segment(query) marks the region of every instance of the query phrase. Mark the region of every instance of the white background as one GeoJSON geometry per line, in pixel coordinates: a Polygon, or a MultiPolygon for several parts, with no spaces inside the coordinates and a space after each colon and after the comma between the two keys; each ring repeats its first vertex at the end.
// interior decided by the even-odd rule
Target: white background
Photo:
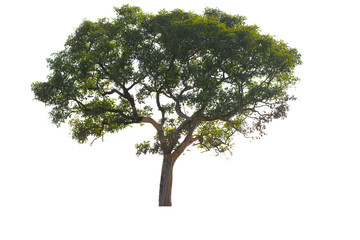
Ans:
{"type": "Polygon", "coordinates": [[[359,102],[359,8],[356,1],[227,0],[217,1],[117,1],[105,0],[19,1],[13,0],[0,3],[0,113],[1,158],[0,163],[0,240],[24,240],[135,239],[241,239],[250,240],[337,239],[360,240],[360,211],[359,102]],[[156,12],[163,8],[170,10],[177,8],[201,13],[205,7],[218,7],[225,12],[247,16],[249,24],[258,24],[264,33],[275,35],[300,51],[304,64],[296,69],[296,75],[302,79],[295,92],[299,100],[292,105],[287,119],[275,121],[268,126],[268,136],[253,142],[238,136],[233,156],[216,156],[212,153],[201,153],[195,148],[177,160],[174,171],[173,208],[159,208],[157,204],[161,165],[161,156],[146,156],[136,157],[134,145],[141,140],[151,139],[154,132],[151,126],[137,127],[105,137],[105,142],[98,141],[92,146],[79,144],[72,140],[67,127],[56,128],[48,119],[48,109],[40,102],[33,101],[30,84],[35,81],[45,81],[48,73],[45,60],[52,53],[62,49],[66,39],[84,19],[94,20],[104,17],[114,17],[113,6],[120,6],[126,3],[139,6],[146,12],[156,12]]]}

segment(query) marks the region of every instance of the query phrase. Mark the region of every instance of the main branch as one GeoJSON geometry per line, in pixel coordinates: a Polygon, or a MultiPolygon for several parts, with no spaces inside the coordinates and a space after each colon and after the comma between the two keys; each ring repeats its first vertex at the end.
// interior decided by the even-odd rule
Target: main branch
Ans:
{"type": "Polygon", "coordinates": [[[153,125],[158,132],[161,131],[162,131],[162,125],[155,121],[153,118],[149,117],[143,117],[140,122],[145,123],[149,123],[153,125]]]}
{"type": "Polygon", "coordinates": [[[153,119],[154,118],[148,117],[142,117],[140,121],[140,123],[149,123],[154,126],[154,127],[157,131],[158,136],[162,147],[162,149],[165,153],[166,143],[166,142],[164,134],[162,127],[162,124],[160,124],[153,119]]]}

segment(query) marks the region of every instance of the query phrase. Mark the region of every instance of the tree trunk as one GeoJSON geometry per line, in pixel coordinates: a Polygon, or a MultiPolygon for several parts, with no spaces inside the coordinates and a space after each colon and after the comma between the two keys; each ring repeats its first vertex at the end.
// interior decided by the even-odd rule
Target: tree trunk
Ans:
{"type": "Polygon", "coordinates": [[[172,205],[171,201],[172,183],[173,172],[173,168],[175,161],[171,156],[167,156],[165,155],[163,160],[161,176],[160,185],[159,202],[159,206],[170,206],[172,205]]]}
{"type": "Polygon", "coordinates": [[[173,167],[175,163],[175,162],[178,158],[188,146],[198,139],[199,138],[192,138],[192,133],[197,125],[194,125],[185,139],[176,150],[172,153],[164,153],[164,155],[161,176],[160,185],[159,202],[159,206],[170,206],[172,205],[171,198],[172,189],[173,167]]]}

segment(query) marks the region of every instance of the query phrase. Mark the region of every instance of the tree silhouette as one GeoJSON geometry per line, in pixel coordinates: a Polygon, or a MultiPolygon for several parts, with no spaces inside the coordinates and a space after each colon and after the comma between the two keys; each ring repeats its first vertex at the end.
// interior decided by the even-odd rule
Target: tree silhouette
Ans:
{"type": "Polygon", "coordinates": [[[289,108],[288,102],[295,99],[286,92],[299,80],[294,75],[294,68],[301,63],[300,54],[293,48],[269,35],[262,35],[256,25],[245,25],[245,16],[231,15],[216,9],[207,8],[202,15],[181,10],[161,11],[157,14],[146,14],[138,7],[126,5],[116,9],[116,19],[100,19],[96,22],[84,20],[66,42],[64,50],[55,53],[47,61],[51,72],[46,82],[36,82],[31,85],[36,99],[52,107],[50,114],[52,122],[58,126],[63,123],[68,123],[72,129],[72,137],[80,143],[85,143],[89,137],[98,138],[107,133],[115,133],[133,124],[149,123],[157,130],[154,140],[136,144],[137,154],[155,153],[163,155],[159,202],[159,206],[171,206],[172,175],[174,163],[190,144],[207,151],[214,150],[218,153],[231,150],[233,134],[240,133],[248,137],[261,137],[264,133],[265,125],[273,119],[284,118],[289,108]]]}

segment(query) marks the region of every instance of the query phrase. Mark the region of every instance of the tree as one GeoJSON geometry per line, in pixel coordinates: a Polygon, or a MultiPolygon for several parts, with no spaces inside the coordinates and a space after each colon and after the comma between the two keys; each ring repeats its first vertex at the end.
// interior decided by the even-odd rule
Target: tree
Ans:
{"type": "Polygon", "coordinates": [[[157,14],[146,14],[138,7],[124,6],[115,9],[116,19],[100,19],[96,22],[84,20],[66,42],[64,50],[55,53],[47,61],[51,72],[46,82],[36,82],[31,85],[36,99],[51,107],[50,116],[53,123],[59,126],[63,123],[68,123],[72,129],[72,137],[80,143],[85,143],[89,137],[96,138],[103,137],[105,133],[114,133],[134,124],[150,124],[157,130],[153,142],[147,141],[136,145],[137,154],[161,154],[163,158],[160,186],[159,206],[171,206],[172,175],[174,163],[189,145],[194,145],[206,151],[214,150],[218,153],[230,151],[234,134],[240,133],[247,137],[261,137],[264,133],[265,125],[273,119],[284,118],[289,109],[288,103],[296,98],[288,94],[288,89],[299,80],[294,75],[295,66],[301,64],[300,55],[297,50],[269,35],[263,35],[257,26],[245,24],[246,17],[228,14],[217,9],[206,8],[202,15],[181,10],[161,11],[157,14]]]}

